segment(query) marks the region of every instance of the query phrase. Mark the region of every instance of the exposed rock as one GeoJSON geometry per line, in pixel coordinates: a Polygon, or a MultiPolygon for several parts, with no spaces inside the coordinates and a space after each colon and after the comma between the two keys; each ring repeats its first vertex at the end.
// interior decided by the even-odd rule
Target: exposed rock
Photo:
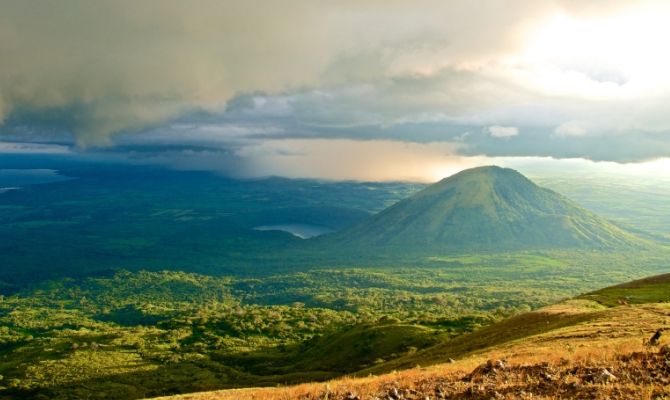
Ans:
{"type": "Polygon", "coordinates": [[[613,382],[617,380],[617,377],[611,373],[608,369],[604,368],[603,368],[598,371],[598,372],[595,377],[594,382],[604,384],[613,382]]]}
{"type": "Polygon", "coordinates": [[[506,366],[503,360],[496,360],[493,364],[494,369],[506,370],[506,366]]]}
{"type": "Polygon", "coordinates": [[[495,400],[500,400],[505,398],[505,396],[500,393],[499,392],[494,390],[492,394],[492,399],[495,400]]]}
{"type": "Polygon", "coordinates": [[[497,376],[498,372],[503,371],[507,368],[503,360],[488,360],[486,363],[482,364],[473,370],[471,374],[464,378],[466,381],[477,382],[483,381],[485,378],[497,376]]]}
{"type": "Polygon", "coordinates": [[[662,335],[662,333],[663,329],[658,329],[655,333],[650,339],[648,343],[649,343],[650,346],[654,346],[658,345],[660,338],[662,335]]]}
{"type": "Polygon", "coordinates": [[[400,393],[399,393],[397,388],[393,387],[388,396],[395,400],[400,399],[401,397],[400,393]]]}

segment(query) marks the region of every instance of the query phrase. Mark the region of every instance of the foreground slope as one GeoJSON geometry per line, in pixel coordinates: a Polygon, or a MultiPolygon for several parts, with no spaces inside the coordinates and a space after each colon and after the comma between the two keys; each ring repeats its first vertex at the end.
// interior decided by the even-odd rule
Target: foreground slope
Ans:
{"type": "Polygon", "coordinates": [[[356,226],[322,239],[327,243],[351,246],[355,248],[396,248],[414,251],[429,249],[455,249],[504,250],[538,248],[615,248],[643,245],[644,241],[633,234],[601,217],[580,207],[566,198],[548,189],[541,188],[515,170],[493,166],[466,170],[438,182],[366,220],[356,226]]]}
{"type": "Polygon", "coordinates": [[[250,389],[204,393],[180,397],[196,400],[232,399],[448,399],[564,399],[569,398],[592,399],[663,399],[670,397],[670,333],[664,332],[658,345],[647,346],[642,343],[660,329],[670,328],[670,274],[604,289],[536,311],[523,314],[392,363],[361,372],[362,378],[346,378],[324,383],[307,384],[284,388],[250,389]],[[404,367],[409,369],[377,376],[366,376],[370,373],[404,367]],[[617,301],[621,296],[636,300],[634,305],[617,301]],[[431,368],[417,366],[436,364],[431,368]]]}

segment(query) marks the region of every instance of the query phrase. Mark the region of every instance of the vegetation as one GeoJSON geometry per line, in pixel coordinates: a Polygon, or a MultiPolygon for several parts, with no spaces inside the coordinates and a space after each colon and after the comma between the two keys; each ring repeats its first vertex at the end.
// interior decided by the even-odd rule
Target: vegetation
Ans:
{"type": "MultiPolygon", "coordinates": [[[[338,309],[310,307],[298,302],[287,305],[246,304],[238,295],[241,285],[250,285],[249,281],[237,282],[230,278],[216,278],[180,272],[131,272],[121,271],[111,276],[50,281],[15,295],[4,297],[0,303],[0,373],[3,377],[0,393],[17,398],[97,398],[132,399],[154,395],[219,388],[325,379],[356,370],[436,343],[442,335],[457,335],[498,318],[482,311],[477,317],[446,319],[453,311],[432,315],[428,309],[416,314],[436,325],[449,325],[449,329],[440,330],[412,322],[401,322],[398,318],[376,311],[354,313],[344,304],[338,309]]],[[[407,309],[397,315],[409,315],[421,305],[404,306],[402,299],[388,309],[407,309]]]]}
{"type": "MultiPolygon", "coordinates": [[[[31,167],[56,168],[73,179],[25,187],[0,194],[0,263],[4,266],[0,273],[0,293],[9,294],[38,279],[54,279],[62,277],[80,277],[120,268],[132,270],[180,270],[210,275],[263,276],[281,271],[289,273],[320,267],[414,266],[427,264],[426,256],[455,255],[453,246],[473,235],[485,244],[476,248],[460,247],[458,253],[480,254],[485,251],[501,252],[489,245],[512,240],[515,236],[503,230],[492,236],[482,236],[491,223],[501,229],[508,219],[536,211],[524,196],[545,198],[547,193],[515,174],[508,179],[519,184],[521,197],[510,203],[498,189],[492,194],[484,183],[464,191],[461,196],[482,196],[482,207],[498,214],[494,220],[470,218],[467,225],[470,233],[463,231],[449,238],[447,247],[436,247],[416,253],[406,246],[399,246],[402,251],[388,255],[389,247],[365,246],[365,251],[350,252],[356,243],[367,243],[369,239],[357,240],[359,228],[342,235],[330,246],[306,246],[306,242],[282,232],[252,230],[255,226],[298,223],[342,229],[356,225],[372,213],[380,211],[425,187],[421,184],[397,183],[326,182],[272,178],[263,180],[243,181],[222,178],[207,173],[166,171],[157,169],[100,165],[40,164],[40,160],[31,160],[31,167]]],[[[620,237],[621,229],[599,219],[579,208],[566,234],[600,233],[601,244],[616,244],[606,238],[620,237]]],[[[449,233],[436,224],[441,214],[428,212],[423,219],[411,220],[404,232],[407,241],[426,239],[449,233]]],[[[634,190],[616,192],[632,208],[644,210],[646,197],[638,199],[634,190]]],[[[628,219],[612,205],[607,215],[622,215],[617,219],[634,224],[637,229],[655,228],[643,218],[628,219]]],[[[519,240],[539,240],[553,244],[558,238],[554,235],[542,238],[537,229],[531,229],[533,234],[519,240]]],[[[551,196],[550,205],[568,207],[564,198],[551,196]]],[[[385,212],[395,214],[402,202],[385,212]]],[[[447,180],[433,188],[431,193],[446,185],[447,180]]],[[[396,225],[387,221],[386,228],[396,225]]]]}
{"type": "Polygon", "coordinates": [[[373,248],[398,249],[415,253],[442,251],[461,252],[465,249],[480,251],[494,251],[522,249],[574,248],[617,249],[624,247],[639,247],[651,244],[629,231],[606,220],[584,209],[553,191],[541,188],[514,170],[497,167],[481,167],[463,171],[434,184],[351,228],[322,238],[326,244],[332,242],[365,249],[373,248]]]}
{"type": "Polygon", "coordinates": [[[561,171],[560,175],[538,176],[533,176],[532,180],[542,186],[547,187],[564,195],[590,210],[611,220],[618,222],[645,232],[655,234],[657,239],[661,238],[670,239],[670,204],[667,200],[670,196],[670,186],[667,178],[659,177],[646,177],[642,179],[638,176],[627,177],[608,174],[587,173],[580,171],[576,174],[570,174],[565,171],[561,171]]]}
{"type": "Polygon", "coordinates": [[[343,400],[357,397],[364,400],[377,398],[532,399],[578,398],[583,399],[662,399],[670,396],[670,341],[663,337],[657,346],[644,345],[642,341],[670,323],[670,279],[664,275],[596,291],[604,296],[612,291],[631,298],[642,292],[658,294],[653,300],[632,305],[615,304],[609,307],[581,297],[510,318],[471,333],[360,372],[361,378],[342,378],[323,383],[314,383],[278,388],[256,388],[240,391],[224,391],[189,395],[188,399],[199,400],[255,399],[260,400],[289,398],[306,400],[327,399],[343,400]],[[382,376],[370,373],[395,370],[382,376]],[[450,361],[444,364],[425,366],[450,361]]]}
{"type": "Polygon", "coordinates": [[[670,274],[664,274],[606,288],[582,295],[581,298],[597,301],[599,303],[607,306],[611,306],[633,304],[658,303],[666,302],[670,301],[670,274]]]}
{"type": "MultiPolygon", "coordinates": [[[[105,398],[126,399],[234,387],[283,384],[327,379],[361,370],[376,371],[428,363],[427,353],[451,358],[486,346],[493,336],[511,342],[534,332],[527,330],[502,336],[499,329],[485,328],[495,321],[595,288],[602,279],[597,270],[613,265],[606,279],[621,280],[644,273],[636,268],[644,254],[507,253],[487,256],[432,257],[417,267],[322,268],[266,276],[262,279],[249,277],[214,277],[182,272],[123,271],[85,278],[69,278],[39,283],[18,293],[4,297],[0,303],[0,369],[2,393],[15,398],[105,398]],[[475,330],[479,341],[463,334],[475,330]]],[[[520,324],[510,319],[509,326],[556,328],[575,321],[567,318],[545,326],[523,317],[520,324]]],[[[646,265],[663,264],[665,259],[646,255],[646,265]]]]}
{"type": "Polygon", "coordinates": [[[646,332],[639,337],[640,342],[670,321],[670,278],[670,274],[664,274],[609,287],[593,292],[534,311],[516,315],[467,335],[460,336],[419,352],[377,367],[377,371],[412,366],[418,364],[424,365],[444,362],[451,358],[459,358],[488,349],[526,341],[533,337],[560,332],[561,336],[566,331],[580,331],[589,326],[588,332],[599,334],[601,341],[607,337],[602,331],[594,330],[595,327],[607,326],[610,332],[615,331],[615,338],[624,335],[637,335],[641,332],[646,332]],[[630,304],[618,300],[628,298],[634,304],[647,306],[638,308],[622,307],[630,304]],[[631,319],[635,319],[638,323],[631,325],[631,319]],[[617,307],[613,311],[607,307],[617,307]],[[650,309],[649,304],[656,306],[650,309]]]}
{"type": "MultiPolygon", "coordinates": [[[[566,238],[575,235],[598,246],[536,248],[511,251],[487,247],[454,249],[417,246],[418,251],[387,251],[361,239],[364,248],[328,239],[303,241],[285,233],[254,231],[255,226],[293,223],[345,230],[424,186],[415,184],[296,181],[275,178],[259,181],[235,181],[204,174],[115,167],[70,165],[59,169],[74,179],[8,191],[0,195],[0,264],[0,398],[60,399],[99,398],[129,399],[215,389],[327,380],[347,374],[378,372],[466,357],[572,327],[593,319],[626,296],[645,301],[659,300],[663,287],[632,295],[610,291],[572,305],[569,313],[528,312],[575,295],[667,269],[668,248],[641,245],[637,236],[582,209],[551,192],[541,190],[521,177],[501,172],[514,192],[502,190],[491,180],[478,181],[457,194],[480,202],[487,216],[468,224],[459,235],[485,237],[482,232],[501,224],[557,209],[569,210],[566,238]]],[[[444,216],[428,206],[424,222],[438,233],[442,227],[432,221],[444,216]]],[[[443,184],[437,184],[415,198],[442,197],[443,184]]],[[[423,237],[418,224],[412,236],[423,237]]],[[[402,201],[386,213],[405,207],[402,201]]]]}
{"type": "Polygon", "coordinates": [[[32,168],[56,168],[70,180],[27,186],[0,194],[0,293],[8,294],[38,279],[53,279],[63,277],[80,277],[112,269],[182,270],[212,275],[252,275],[289,266],[293,269],[318,260],[303,260],[303,254],[297,254],[291,249],[302,241],[283,232],[262,232],[254,230],[255,226],[294,223],[317,225],[335,229],[347,227],[399,200],[423,185],[408,183],[379,183],[327,182],[273,178],[258,180],[231,180],[210,173],[169,171],[158,169],[98,164],[53,164],[37,159],[30,162],[32,168]]]}

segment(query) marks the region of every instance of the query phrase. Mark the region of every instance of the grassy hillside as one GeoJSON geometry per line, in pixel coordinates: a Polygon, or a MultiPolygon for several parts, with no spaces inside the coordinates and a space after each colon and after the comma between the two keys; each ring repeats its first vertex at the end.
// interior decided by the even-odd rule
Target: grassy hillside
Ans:
{"type": "MultiPolygon", "coordinates": [[[[294,353],[287,354],[288,349],[280,349],[274,355],[272,350],[262,349],[256,352],[240,354],[236,356],[226,355],[227,362],[240,370],[251,371],[260,376],[287,376],[299,372],[303,375],[298,381],[304,381],[305,376],[314,375],[325,377],[333,377],[355,372],[361,369],[410,353],[437,343],[441,338],[438,331],[418,325],[400,323],[396,320],[388,322],[360,324],[348,327],[342,330],[314,338],[299,345],[294,353]]],[[[282,380],[274,378],[274,382],[282,380]]]]}
{"type": "MultiPolygon", "coordinates": [[[[373,368],[363,372],[376,372],[401,368],[407,368],[417,364],[424,365],[446,362],[450,358],[458,358],[494,347],[498,347],[539,335],[555,332],[589,329],[602,323],[618,327],[618,334],[634,332],[629,319],[642,320],[645,314],[659,313],[670,317],[670,274],[664,274],[605,288],[579,296],[574,299],[563,302],[534,311],[514,316],[471,333],[437,345],[412,355],[373,368]],[[642,307],[629,307],[636,304],[642,307]]],[[[643,327],[649,335],[670,321],[660,320],[658,327],[647,326],[643,327]]]]}
{"type": "Polygon", "coordinates": [[[411,252],[434,251],[492,250],[534,248],[614,248],[644,246],[647,242],[632,233],[578,206],[564,197],[550,190],[538,186],[514,170],[497,167],[481,167],[464,171],[436,183],[351,228],[322,238],[321,242],[334,246],[338,244],[360,249],[400,249],[411,252]]]}
{"type": "Polygon", "coordinates": [[[670,240],[670,204],[667,200],[670,196],[670,185],[667,178],[659,177],[642,179],[638,176],[630,177],[604,173],[586,173],[580,170],[579,173],[557,175],[553,174],[537,175],[533,177],[535,182],[565,195],[590,210],[609,219],[620,222],[657,235],[665,236],[666,240],[670,240]]]}
{"type": "Polygon", "coordinates": [[[664,274],[630,282],[606,288],[582,295],[580,298],[592,300],[604,305],[611,306],[631,304],[661,303],[670,301],[670,274],[664,274]]]}
{"type": "Polygon", "coordinates": [[[292,272],[282,271],[260,277],[216,277],[180,272],[113,272],[85,278],[68,278],[37,284],[16,294],[0,297],[0,397],[35,399],[108,398],[129,400],[145,397],[217,389],[326,380],[365,369],[364,374],[444,361],[446,357],[461,358],[483,351],[497,339],[512,343],[547,328],[555,329],[584,317],[573,313],[556,319],[540,311],[511,320],[507,334],[486,327],[501,319],[597,288],[603,282],[619,282],[657,271],[667,265],[667,253],[519,252],[482,255],[428,257],[417,260],[415,266],[324,267],[292,272]],[[549,324],[530,324],[547,316],[549,324]],[[478,336],[461,336],[474,330],[478,336]]]}
{"type": "Polygon", "coordinates": [[[664,336],[658,346],[646,347],[641,343],[659,329],[670,325],[670,279],[663,275],[608,288],[532,312],[520,315],[405,357],[359,372],[365,378],[344,378],[321,384],[308,384],[283,388],[216,392],[188,395],[191,400],[255,399],[348,399],[356,397],[363,399],[383,398],[514,399],[544,399],[567,398],[594,399],[663,399],[670,396],[670,340],[664,336]],[[639,299],[636,304],[618,304],[610,301],[621,296],[639,299]],[[404,371],[375,376],[366,375],[397,369],[404,371]],[[451,358],[457,359],[444,365],[451,358]]]}
{"type": "Polygon", "coordinates": [[[180,393],[229,387],[282,384],[332,378],[412,353],[436,343],[445,336],[456,336],[496,319],[499,311],[489,312],[486,302],[456,311],[445,302],[438,308],[430,294],[404,292],[399,299],[397,290],[382,291],[370,286],[385,274],[363,271],[316,271],[312,277],[304,273],[291,277],[276,277],[267,282],[263,292],[275,291],[271,303],[258,304],[262,298],[253,298],[254,280],[214,277],[178,272],[121,272],[112,275],[46,282],[17,294],[0,298],[0,399],[62,399],[81,398],[104,399],[134,399],[162,394],[180,393]],[[328,290],[315,285],[344,280],[358,281],[359,289],[366,297],[353,292],[345,299],[351,304],[329,303],[344,286],[338,286],[328,290]],[[323,296],[316,305],[295,301],[290,292],[294,280],[299,280],[303,298],[323,296]],[[357,311],[356,298],[365,299],[365,310],[357,311]]]}

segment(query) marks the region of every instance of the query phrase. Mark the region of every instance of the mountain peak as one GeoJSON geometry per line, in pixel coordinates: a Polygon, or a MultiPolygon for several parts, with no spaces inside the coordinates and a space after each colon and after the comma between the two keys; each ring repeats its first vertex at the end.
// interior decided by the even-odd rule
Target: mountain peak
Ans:
{"type": "Polygon", "coordinates": [[[529,184],[534,185],[534,183],[516,170],[493,165],[466,169],[450,176],[446,177],[439,181],[433,185],[442,185],[463,180],[518,180],[523,181],[529,184]]]}
{"type": "Polygon", "coordinates": [[[510,168],[501,167],[496,165],[485,165],[487,166],[482,166],[465,169],[457,173],[450,176],[444,178],[442,181],[459,176],[476,175],[481,175],[504,174],[513,174],[522,175],[517,171],[510,168]]]}
{"type": "Polygon", "coordinates": [[[446,178],[399,202],[353,228],[334,235],[333,240],[351,243],[357,246],[378,246],[409,249],[494,250],[579,247],[588,248],[609,248],[639,244],[641,239],[606,220],[584,209],[557,193],[538,186],[516,170],[494,166],[485,166],[465,170],[446,178]]]}

